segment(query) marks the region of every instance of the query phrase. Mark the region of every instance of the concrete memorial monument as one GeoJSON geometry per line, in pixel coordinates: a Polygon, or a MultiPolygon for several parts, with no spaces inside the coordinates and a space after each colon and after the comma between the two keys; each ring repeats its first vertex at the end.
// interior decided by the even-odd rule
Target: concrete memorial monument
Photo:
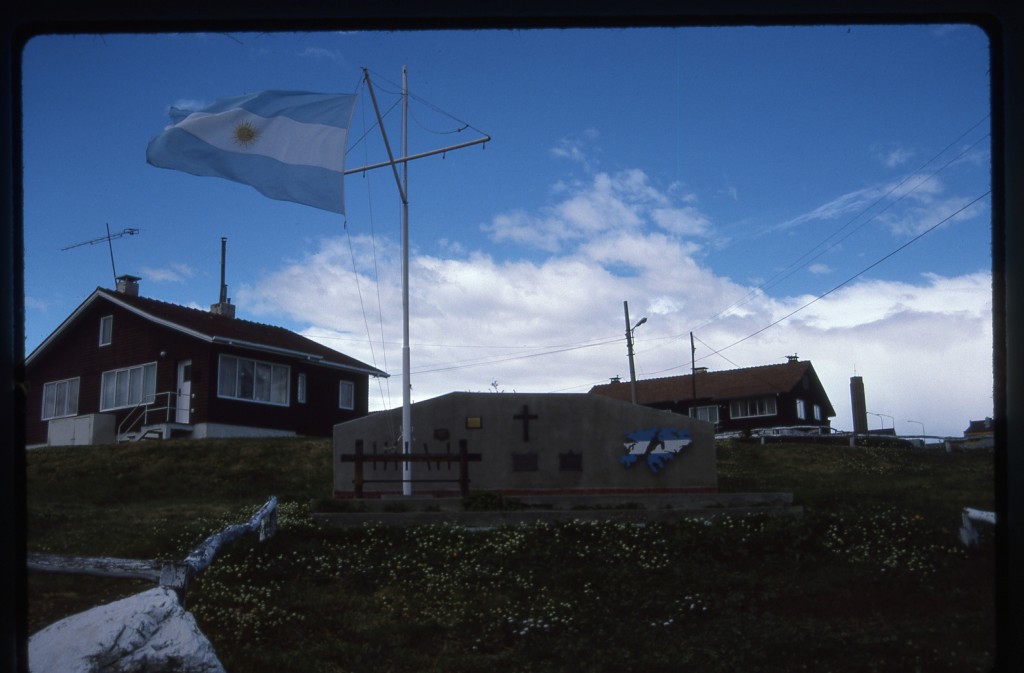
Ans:
{"type": "Polygon", "coordinates": [[[381,412],[334,426],[334,496],[341,498],[374,498],[401,494],[411,478],[413,495],[458,496],[469,490],[484,490],[509,495],[643,495],[717,492],[717,482],[713,425],[689,417],[590,394],[498,393],[452,393],[412,405],[412,441],[407,454],[402,446],[400,409],[381,412]]]}

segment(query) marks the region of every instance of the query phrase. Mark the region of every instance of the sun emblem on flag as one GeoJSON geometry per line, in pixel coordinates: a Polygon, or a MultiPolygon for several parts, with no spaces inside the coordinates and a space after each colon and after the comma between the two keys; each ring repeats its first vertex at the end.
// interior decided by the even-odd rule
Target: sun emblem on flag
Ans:
{"type": "Polygon", "coordinates": [[[255,126],[246,120],[236,125],[233,131],[233,138],[236,143],[244,148],[249,146],[257,140],[259,133],[255,126]]]}

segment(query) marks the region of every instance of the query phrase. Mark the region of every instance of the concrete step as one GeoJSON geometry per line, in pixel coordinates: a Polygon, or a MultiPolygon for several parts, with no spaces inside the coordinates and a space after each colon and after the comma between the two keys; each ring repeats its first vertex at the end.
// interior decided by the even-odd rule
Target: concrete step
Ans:
{"type": "Polygon", "coordinates": [[[719,516],[744,516],[756,514],[800,516],[804,507],[793,505],[792,493],[719,493],[703,494],[604,496],[531,496],[519,499],[526,508],[501,511],[463,511],[461,498],[419,498],[399,496],[369,500],[349,501],[353,508],[365,506],[366,511],[313,513],[313,519],[323,525],[333,527],[350,527],[373,523],[402,526],[441,524],[457,525],[474,528],[487,528],[542,521],[597,520],[639,523],[676,520],[682,518],[709,520],[719,516]]]}

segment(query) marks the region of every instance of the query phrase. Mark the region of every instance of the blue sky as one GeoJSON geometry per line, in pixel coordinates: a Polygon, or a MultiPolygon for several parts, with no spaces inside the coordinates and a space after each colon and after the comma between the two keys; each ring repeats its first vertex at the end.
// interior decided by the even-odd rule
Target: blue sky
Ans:
{"type": "Polygon", "coordinates": [[[391,172],[380,169],[346,178],[347,217],[263,197],[247,186],[146,165],[145,146],[168,123],[167,110],[265,89],[358,93],[346,163],[351,168],[386,159],[361,71],[369,67],[393,148],[400,148],[399,83],[407,65],[410,91],[409,152],[428,151],[490,134],[492,142],[410,163],[413,400],[457,390],[583,392],[615,375],[628,377],[623,300],[636,323],[636,364],[639,378],[688,373],[690,332],[696,336],[698,364],[714,370],[776,363],[793,353],[812,361],[835,407],[834,427],[850,430],[849,377],[864,376],[871,427],[959,436],[970,420],[992,415],[988,38],[971,26],[823,26],[819,27],[41,36],[24,50],[24,135],[26,353],[31,352],[94,288],[114,283],[106,243],[65,248],[134,226],[141,233],[113,241],[117,272],[140,275],[143,295],[206,309],[219,293],[220,237],[228,237],[227,283],[239,317],[286,326],[392,373],[390,380],[370,383],[373,409],[401,405],[400,208],[391,172]]]}

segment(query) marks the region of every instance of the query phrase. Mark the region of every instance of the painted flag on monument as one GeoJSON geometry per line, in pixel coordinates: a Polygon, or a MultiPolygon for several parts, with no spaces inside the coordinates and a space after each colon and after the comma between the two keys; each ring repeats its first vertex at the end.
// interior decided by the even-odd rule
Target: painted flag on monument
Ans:
{"type": "Polygon", "coordinates": [[[183,171],[194,175],[219,177],[249,185],[269,198],[296,202],[337,213],[344,213],[344,163],[348,132],[356,96],[352,94],[326,94],[286,91],[265,91],[219,101],[201,110],[170,109],[172,123],[147,146],[147,162],[154,166],[183,171]]]}

